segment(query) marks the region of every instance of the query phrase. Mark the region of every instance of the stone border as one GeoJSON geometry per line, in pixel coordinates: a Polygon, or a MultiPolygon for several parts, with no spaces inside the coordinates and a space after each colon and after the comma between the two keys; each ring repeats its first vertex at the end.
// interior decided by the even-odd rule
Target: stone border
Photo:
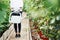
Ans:
{"type": "Polygon", "coordinates": [[[3,40],[3,35],[0,39],[1,40],[3,40]]]}
{"type": "Polygon", "coordinates": [[[31,34],[32,36],[31,31],[30,29],[29,36],[29,40],[32,40],[32,37],[31,34]]]}
{"type": "Polygon", "coordinates": [[[12,28],[13,25],[10,25],[10,28],[4,32],[1,38],[0,39],[1,40],[6,40],[10,34],[13,29],[13,26],[12,28]]]}

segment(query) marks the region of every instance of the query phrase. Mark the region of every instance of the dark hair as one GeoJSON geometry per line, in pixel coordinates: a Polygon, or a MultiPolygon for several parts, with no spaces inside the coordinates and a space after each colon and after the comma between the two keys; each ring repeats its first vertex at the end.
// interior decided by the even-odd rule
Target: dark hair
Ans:
{"type": "Polygon", "coordinates": [[[11,16],[13,15],[14,16],[20,16],[20,14],[18,13],[12,13],[11,16]]]}

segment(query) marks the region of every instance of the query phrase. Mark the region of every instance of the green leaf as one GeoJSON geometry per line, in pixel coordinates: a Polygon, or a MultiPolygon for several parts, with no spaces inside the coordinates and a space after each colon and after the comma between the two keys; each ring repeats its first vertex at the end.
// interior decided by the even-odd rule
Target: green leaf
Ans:
{"type": "Polygon", "coordinates": [[[54,24],[55,22],[55,18],[53,18],[50,22],[50,24],[54,24]]]}
{"type": "Polygon", "coordinates": [[[56,18],[56,20],[58,20],[59,22],[60,18],[60,16],[59,14],[56,18]]]}

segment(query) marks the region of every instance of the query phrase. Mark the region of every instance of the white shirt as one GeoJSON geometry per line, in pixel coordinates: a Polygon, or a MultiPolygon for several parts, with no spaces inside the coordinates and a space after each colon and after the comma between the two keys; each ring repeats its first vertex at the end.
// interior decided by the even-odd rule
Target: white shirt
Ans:
{"type": "Polygon", "coordinates": [[[10,13],[9,20],[10,23],[21,23],[22,17],[21,18],[21,14],[20,12],[20,16],[15,16],[17,15],[13,16],[12,13],[10,13]],[[12,16],[11,17],[11,15],[12,15],[12,16]]]}
{"type": "Polygon", "coordinates": [[[11,19],[11,23],[21,23],[21,16],[12,16],[11,19]]]}
{"type": "Polygon", "coordinates": [[[20,16],[11,16],[12,12],[11,12],[9,16],[9,23],[21,23],[21,21],[26,17],[22,17],[20,12],[20,16]]]}
{"type": "Polygon", "coordinates": [[[21,6],[23,9],[23,0],[10,0],[10,7],[14,9],[12,10],[16,10],[20,9],[21,6]]]}

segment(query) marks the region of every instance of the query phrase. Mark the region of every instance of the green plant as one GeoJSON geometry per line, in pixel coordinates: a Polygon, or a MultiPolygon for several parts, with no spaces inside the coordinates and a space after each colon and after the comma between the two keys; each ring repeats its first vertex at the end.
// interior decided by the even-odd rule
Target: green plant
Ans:
{"type": "Polygon", "coordinates": [[[41,29],[43,32],[48,38],[53,38],[53,40],[60,40],[59,36],[60,37],[60,34],[59,34],[60,33],[60,29],[58,29],[60,25],[60,22],[59,21],[60,21],[60,4],[59,3],[60,3],[60,0],[30,0],[28,1],[28,0],[24,0],[24,9],[23,10],[25,10],[27,13],[29,17],[34,23],[33,23],[33,27],[34,25],[38,25],[38,29],[41,29]],[[57,29],[56,26],[58,26],[57,29]],[[58,26],[59,25],[59,26],[58,26]],[[51,32],[51,33],[50,33],[51,32]]]}
{"type": "Polygon", "coordinates": [[[9,6],[10,8],[9,4],[9,0],[0,0],[0,38],[4,32],[10,27],[8,27],[9,23],[9,15],[10,11],[9,6]]]}

